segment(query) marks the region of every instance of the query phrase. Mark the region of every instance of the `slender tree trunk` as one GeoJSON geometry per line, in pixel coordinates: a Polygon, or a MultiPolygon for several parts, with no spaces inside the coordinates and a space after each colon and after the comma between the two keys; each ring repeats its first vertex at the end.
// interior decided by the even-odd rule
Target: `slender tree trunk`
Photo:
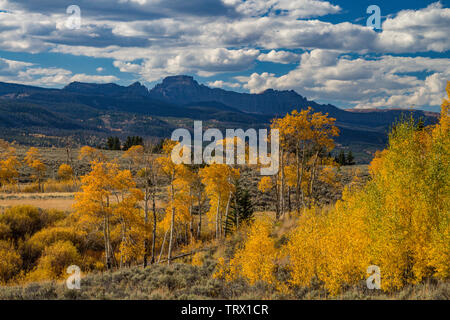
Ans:
{"type": "Polygon", "coordinates": [[[303,172],[300,172],[300,154],[298,145],[297,143],[296,150],[296,197],[295,195],[296,203],[296,207],[297,213],[300,213],[300,209],[301,205],[300,206],[301,188],[301,184],[303,172]]]}
{"type": "Polygon", "coordinates": [[[160,251],[159,257],[158,260],[157,264],[158,263],[162,260],[161,259],[163,252],[167,236],[167,234],[169,230],[168,229],[165,233],[162,244],[160,251]]]}
{"type": "MultiPolygon", "coordinates": [[[[121,244],[120,249],[120,257],[119,268],[122,269],[124,264],[124,260],[123,258],[124,256],[123,247],[121,244]]],[[[122,218],[122,223],[121,230],[122,238],[121,240],[124,245],[126,243],[125,230],[125,225],[123,220],[122,218]]]]}
{"type": "Polygon", "coordinates": [[[235,211],[235,218],[236,230],[239,229],[239,212],[240,214],[237,202],[237,195],[235,195],[234,200],[236,213],[235,211]]]}
{"type": "Polygon", "coordinates": [[[285,186],[284,188],[285,183],[284,166],[284,150],[281,148],[280,160],[281,164],[280,166],[281,174],[280,196],[280,215],[276,217],[277,220],[282,216],[284,215],[285,205],[285,197],[284,192],[285,186]]]}
{"type": "Polygon", "coordinates": [[[151,262],[153,264],[155,261],[155,252],[156,240],[157,220],[156,203],[155,198],[155,194],[153,189],[152,194],[152,201],[153,221],[152,239],[152,243],[151,262]]]}
{"type": "Polygon", "coordinates": [[[220,203],[220,196],[219,194],[218,199],[216,215],[216,239],[219,239],[220,234],[219,233],[219,219],[220,203]]]}
{"type": "Polygon", "coordinates": [[[171,197],[172,205],[171,216],[170,235],[169,241],[168,258],[168,263],[170,266],[171,261],[172,249],[173,243],[174,223],[175,216],[174,197],[173,177],[172,175],[171,190],[171,197]]]}
{"type": "MultiPolygon", "coordinates": [[[[306,206],[305,201],[304,193],[302,187],[301,187],[303,180],[304,171],[305,167],[306,155],[306,149],[304,145],[302,147],[302,156],[301,167],[300,178],[297,192],[300,194],[302,205],[304,207],[306,206]]],[[[300,213],[300,207],[296,210],[298,210],[298,213],[300,213]]]]}
{"type": "Polygon", "coordinates": [[[104,224],[105,232],[105,254],[106,264],[107,270],[111,270],[113,265],[111,241],[110,240],[110,229],[109,220],[109,216],[106,212],[105,219],[105,226],[104,224]]]}
{"type": "Polygon", "coordinates": [[[147,267],[147,263],[149,250],[149,244],[147,232],[148,220],[148,209],[149,193],[149,189],[150,188],[146,187],[145,192],[144,212],[144,228],[145,232],[144,237],[144,250],[143,265],[145,269],[147,267]]]}
{"type": "Polygon", "coordinates": [[[291,188],[289,185],[288,190],[288,211],[290,212],[292,211],[291,200],[291,188]]]}
{"type": "Polygon", "coordinates": [[[107,217],[105,213],[104,220],[104,227],[103,225],[104,233],[105,253],[105,265],[108,271],[110,269],[109,260],[109,249],[107,231],[107,217]]]}
{"type": "Polygon", "coordinates": [[[176,208],[172,208],[171,218],[170,233],[169,241],[168,258],[168,264],[172,263],[171,262],[172,251],[173,243],[174,227],[175,209],[176,208]]]}
{"type": "Polygon", "coordinates": [[[224,239],[226,238],[227,232],[227,228],[226,228],[228,221],[229,213],[229,209],[232,196],[232,192],[230,191],[226,207],[225,220],[225,226],[224,239]]]}
{"type": "Polygon", "coordinates": [[[276,178],[276,183],[274,188],[275,190],[275,195],[276,199],[275,203],[276,217],[279,217],[280,215],[280,188],[278,182],[278,175],[276,178]]]}
{"type": "Polygon", "coordinates": [[[190,200],[189,206],[189,210],[190,220],[189,225],[190,241],[192,242],[194,236],[193,233],[194,233],[193,228],[193,204],[192,187],[190,190],[190,197],[189,202],[190,200]]]}
{"type": "Polygon", "coordinates": [[[200,239],[201,237],[202,218],[202,212],[201,195],[198,199],[199,216],[199,220],[197,234],[197,238],[200,239]]]}
{"type": "MultiPolygon", "coordinates": [[[[309,190],[310,194],[310,200],[313,196],[313,188],[315,180],[317,161],[318,161],[319,153],[321,151],[317,151],[315,155],[315,157],[312,169],[311,176],[310,186],[309,190]]],[[[309,207],[311,204],[311,200],[309,201],[309,207]]]]}

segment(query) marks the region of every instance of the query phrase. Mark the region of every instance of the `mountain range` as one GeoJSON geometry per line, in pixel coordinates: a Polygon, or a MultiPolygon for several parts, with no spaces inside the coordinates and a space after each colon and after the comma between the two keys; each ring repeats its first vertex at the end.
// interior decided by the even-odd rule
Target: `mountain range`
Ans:
{"type": "Polygon", "coordinates": [[[174,76],[166,78],[150,90],[137,81],[129,86],[121,86],[113,83],[103,84],[73,82],[61,89],[52,89],[0,82],[0,133],[4,138],[26,144],[51,145],[61,144],[65,137],[71,137],[81,144],[98,144],[106,137],[112,135],[123,137],[130,135],[139,135],[145,137],[169,137],[174,129],[181,126],[191,128],[193,120],[203,120],[206,127],[229,128],[265,128],[275,116],[282,116],[295,109],[300,110],[310,106],[317,112],[327,113],[336,119],[341,132],[337,142],[343,146],[357,147],[368,154],[371,150],[383,147],[387,139],[387,133],[392,124],[405,113],[410,113],[416,118],[422,118],[427,125],[437,121],[438,114],[417,110],[413,111],[397,110],[372,110],[361,112],[341,109],[329,104],[325,105],[310,101],[294,91],[279,91],[270,89],[258,94],[240,93],[206,86],[198,83],[192,76],[174,76]]]}

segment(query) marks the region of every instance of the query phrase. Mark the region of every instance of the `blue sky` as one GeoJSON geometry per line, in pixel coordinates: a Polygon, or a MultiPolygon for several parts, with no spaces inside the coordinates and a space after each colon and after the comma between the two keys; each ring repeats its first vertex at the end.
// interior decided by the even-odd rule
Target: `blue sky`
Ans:
{"type": "Polygon", "coordinates": [[[105,83],[110,82],[126,85],[139,80],[150,88],[167,76],[179,74],[193,75],[200,83],[229,90],[257,93],[269,88],[281,90],[294,90],[310,99],[347,108],[416,108],[437,111],[444,94],[446,81],[450,79],[450,10],[449,1],[396,0],[389,1],[255,0],[81,0],[77,1],[55,0],[27,1],[0,0],[0,81],[12,82],[49,87],[62,87],[73,81],[105,83]],[[373,30],[365,25],[369,15],[365,10],[371,5],[379,5],[382,14],[381,30],[373,30]],[[78,5],[81,11],[80,28],[71,28],[66,10],[69,5],[78,5]]]}

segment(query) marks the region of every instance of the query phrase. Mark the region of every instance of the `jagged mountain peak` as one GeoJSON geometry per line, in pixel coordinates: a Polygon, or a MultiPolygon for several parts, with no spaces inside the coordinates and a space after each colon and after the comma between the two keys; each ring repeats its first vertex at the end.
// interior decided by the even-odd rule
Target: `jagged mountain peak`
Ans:
{"type": "Polygon", "coordinates": [[[130,85],[127,87],[146,87],[141,83],[142,82],[136,81],[134,82],[130,85]]]}
{"type": "Polygon", "coordinates": [[[215,101],[230,107],[236,108],[242,111],[251,113],[268,114],[284,114],[290,111],[294,108],[307,108],[308,100],[292,90],[281,91],[270,89],[264,91],[258,94],[238,93],[238,92],[224,90],[219,88],[211,88],[205,85],[199,83],[191,76],[181,75],[168,77],[164,79],[151,90],[150,94],[153,98],[180,105],[194,103],[210,101],[215,101]]]}

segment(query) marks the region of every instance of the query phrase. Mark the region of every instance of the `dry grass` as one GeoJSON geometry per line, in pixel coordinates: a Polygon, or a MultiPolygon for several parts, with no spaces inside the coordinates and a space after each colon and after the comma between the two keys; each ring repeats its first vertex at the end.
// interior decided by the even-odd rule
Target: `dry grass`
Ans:
{"type": "Polygon", "coordinates": [[[74,202],[74,199],[62,199],[58,198],[50,199],[34,199],[28,198],[30,199],[0,200],[0,209],[2,209],[20,205],[29,205],[43,209],[55,209],[65,211],[73,211],[72,206],[74,202]]]}
{"type": "MultiPolygon", "coordinates": [[[[75,202],[74,195],[76,194],[72,192],[53,192],[49,193],[0,193],[0,209],[2,209],[20,205],[29,205],[37,207],[43,209],[56,209],[69,212],[73,210],[72,206],[75,202]]],[[[156,200],[156,208],[161,209],[165,207],[165,202],[161,200],[156,200]]],[[[115,202],[114,198],[112,201],[115,202]]]]}
{"type": "Polygon", "coordinates": [[[212,299],[233,300],[245,299],[254,300],[268,299],[273,300],[281,299],[286,300],[315,300],[326,299],[349,300],[375,300],[380,299],[403,300],[448,300],[450,296],[450,283],[430,280],[414,286],[408,286],[399,291],[388,294],[378,290],[368,290],[362,282],[359,286],[347,288],[337,297],[331,297],[324,290],[317,286],[296,288],[286,293],[281,293],[271,286],[262,283],[258,283],[252,286],[242,280],[238,280],[228,283],[211,277],[216,263],[209,256],[202,267],[198,267],[185,264],[163,265],[154,265],[144,269],[140,267],[128,268],[113,272],[89,274],[81,279],[81,290],[68,290],[63,281],[32,283],[22,286],[0,287],[0,300],[61,299],[111,299],[122,300],[126,299],[147,300],[173,299],[178,300],[212,299]]]}

